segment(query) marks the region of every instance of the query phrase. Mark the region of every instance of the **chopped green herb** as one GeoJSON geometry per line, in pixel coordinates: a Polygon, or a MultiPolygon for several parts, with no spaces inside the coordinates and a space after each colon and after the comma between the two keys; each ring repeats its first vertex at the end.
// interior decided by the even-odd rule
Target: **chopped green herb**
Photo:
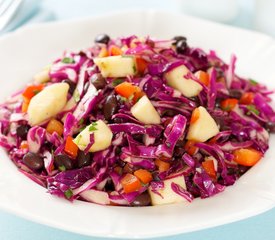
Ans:
{"type": "Polygon", "coordinates": [[[39,93],[41,91],[39,90],[33,90],[33,92],[35,95],[39,93]]]}
{"type": "Polygon", "coordinates": [[[248,105],[247,108],[249,111],[248,110],[247,115],[249,115],[253,113],[257,115],[259,115],[260,111],[259,113],[259,110],[256,109],[255,105],[248,105]]]}
{"type": "MultiPolygon", "coordinates": [[[[78,146],[80,142],[80,141],[82,137],[83,136],[79,134],[76,138],[75,141],[77,142],[75,142],[78,146]]],[[[83,129],[84,131],[85,126],[83,129]]],[[[81,131],[82,131],[82,130],[81,129],[81,131]]]]}
{"type": "Polygon", "coordinates": [[[75,102],[79,102],[80,100],[80,95],[77,89],[76,89],[73,94],[73,99],[74,97],[75,102]]]}
{"type": "Polygon", "coordinates": [[[62,62],[66,64],[70,64],[75,63],[74,59],[69,57],[66,57],[62,59],[62,62]]]}
{"type": "Polygon", "coordinates": [[[133,58],[133,56],[131,55],[121,55],[122,58],[133,58]]]}
{"type": "Polygon", "coordinates": [[[60,165],[58,169],[62,172],[66,171],[66,169],[64,165],[61,166],[60,165]]]}
{"type": "Polygon", "coordinates": [[[89,130],[90,132],[98,130],[97,127],[96,129],[97,123],[95,122],[93,122],[89,128],[89,130]]]}
{"type": "Polygon", "coordinates": [[[122,79],[114,79],[112,82],[112,84],[114,87],[122,83],[123,82],[125,81],[122,79]]]}
{"type": "Polygon", "coordinates": [[[71,189],[69,189],[64,192],[64,196],[68,199],[70,199],[73,195],[73,193],[71,189]]]}
{"type": "Polygon", "coordinates": [[[83,127],[79,128],[79,132],[83,131],[86,127],[87,126],[81,126],[83,127]]]}
{"type": "Polygon", "coordinates": [[[253,85],[258,85],[258,82],[257,81],[253,79],[249,79],[249,82],[253,85]]]}
{"type": "Polygon", "coordinates": [[[137,102],[144,96],[141,96],[137,98],[136,102],[137,102]]]}
{"type": "Polygon", "coordinates": [[[119,96],[121,101],[124,102],[128,101],[127,100],[127,98],[120,96],[119,96]]]}
{"type": "Polygon", "coordinates": [[[225,111],[230,111],[231,110],[231,106],[228,105],[228,106],[221,108],[225,111]]]}
{"type": "Polygon", "coordinates": [[[84,123],[84,119],[83,118],[81,119],[80,120],[78,124],[81,125],[84,123]]]}
{"type": "Polygon", "coordinates": [[[128,99],[128,101],[132,101],[134,97],[134,94],[132,94],[128,99]]]}
{"type": "Polygon", "coordinates": [[[133,70],[136,74],[137,70],[135,64],[134,66],[133,64],[133,70]]]}
{"type": "Polygon", "coordinates": [[[168,142],[167,141],[166,145],[169,149],[171,146],[172,145],[168,142]]]}
{"type": "Polygon", "coordinates": [[[142,182],[141,183],[142,187],[147,187],[149,184],[148,183],[146,184],[142,182]]]}

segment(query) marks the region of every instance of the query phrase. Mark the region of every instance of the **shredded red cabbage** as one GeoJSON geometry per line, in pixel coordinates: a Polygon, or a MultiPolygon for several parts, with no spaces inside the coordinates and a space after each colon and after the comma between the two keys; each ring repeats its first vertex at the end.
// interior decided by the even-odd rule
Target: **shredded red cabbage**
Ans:
{"type": "Polygon", "coordinates": [[[173,203],[173,194],[190,203],[195,197],[206,198],[223,191],[225,187],[231,185],[262,158],[268,148],[269,133],[275,132],[275,112],[271,106],[270,91],[263,85],[253,80],[240,77],[235,73],[237,56],[232,55],[230,63],[226,64],[213,50],[206,54],[202,49],[189,47],[185,37],[178,36],[170,40],[155,40],[149,37],[141,38],[134,36],[112,39],[104,33],[95,39],[95,45],[83,51],[71,53],[67,52],[51,64],[47,73],[47,79],[38,79],[39,83],[30,84],[10,97],[6,102],[0,105],[0,146],[6,149],[11,159],[23,174],[47,189],[52,194],[72,201],[76,199],[102,204],[130,206],[141,206],[173,203]],[[51,109],[47,112],[36,112],[47,117],[37,124],[31,125],[29,107],[34,98],[39,98],[40,92],[50,86],[59,83],[67,83],[69,87],[65,106],[57,114],[51,115],[51,109]],[[117,63],[113,69],[108,61],[99,66],[97,60],[120,57],[134,60],[130,69],[117,63]],[[198,92],[189,97],[181,88],[187,88],[191,81],[197,87],[198,92]],[[202,106],[213,121],[208,127],[201,112],[197,113],[202,106]],[[206,134],[209,128],[214,133],[205,140],[198,140],[195,136],[206,134]],[[188,71],[181,75],[175,74],[184,65],[188,71]],[[106,125],[104,131],[99,128],[99,119],[106,125]],[[147,105],[139,106],[145,97],[149,98],[147,105]],[[87,126],[89,126],[88,136],[83,135],[87,126]],[[253,155],[254,163],[247,161],[253,155]],[[97,147],[105,145],[104,150],[97,147]],[[170,80],[169,73],[175,78],[170,80]],[[134,111],[134,106],[140,110],[134,111]],[[150,119],[149,123],[143,119],[150,119]],[[167,198],[166,194],[172,195],[167,198]]]}

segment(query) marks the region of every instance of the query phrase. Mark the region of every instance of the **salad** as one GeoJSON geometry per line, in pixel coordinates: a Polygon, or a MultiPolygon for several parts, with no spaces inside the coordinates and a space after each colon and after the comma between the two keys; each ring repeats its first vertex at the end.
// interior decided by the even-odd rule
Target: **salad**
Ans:
{"type": "Polygon", "coordinates": [[[11,96],[0,107],[0,146],[6,149],[11,159],[21,172],[45,188],[51,194],[72,201],[76,199],[104,205],[129,206],[144,206],[168,204],[180,202],[191,202],[196,198],[208,198],[223,191],[259,161],[264,161],[263,157],[268,148],[269,133],[275,132],[275,113],[270,104],[272,92],[263,85],[252,79],[243,78],[235,74],[236,56],[232,56],[228,65],[213,51],[207,53],[201,49],[190,47],[185,37],[177,36],[168,40],[156,40],[152,38],[132,36],[112,39],[107,34],[100,34],[95,39],[95,44],[90,48],[77,52],[67,52],[33,77],[33,82],[11,96]]]}

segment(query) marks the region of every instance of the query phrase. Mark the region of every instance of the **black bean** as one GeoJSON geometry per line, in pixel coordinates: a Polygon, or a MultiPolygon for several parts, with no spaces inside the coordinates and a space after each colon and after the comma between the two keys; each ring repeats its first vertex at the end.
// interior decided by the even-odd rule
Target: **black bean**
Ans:
{"type": "Polygon", "coordinates": [[[177,42],[176,45],[176,49],[177,53],[184,54],[188,46],[186,40],[181,40],[177,42]]]}
{"type": "Polygon", "coordinates": [[[184,40],[186,43],[187,39],[187,38],[183,36],[176,36],[172,39],[176,42],[173,43],[173,45],[176,45],[179,41],[184,40]]]}
{"type": "Polygon", "coordinates": [[[72,81],[68,79],[64,80],[63,81],[63,82],[68,84],[69,86],[69,92],[72,96],[76,87],[76,83],[75,83],[72,81]]]}
{"type": "Polygon", "coordinates": [[[103,107],[103,110],[104,116],[106,120],[110,120],[112,117],[116,112],[118,107],[118,103],[116,98],[115,95],[112,95],[108,96],[105,103],[103,107]]]}
{"type": "Polygon", "coordinates": [[[30,127],[29,125],[21,125],[17,127],[16,132],[17,136],[21,138],[22,139],[26,139],[28,131],[29,131],[30,127]]]}
{"type": "Polygon", "coordinates": [[[54,163],[57,168],[64,167],[65,167],[65,170],[69,170],[74,168],[73,163],[73,162],[67,155],[61,154],[60,155],[56,155],[54,158],[54,163]]]}
{"type": "Polygon", "coordinates": [[[148,192],[143,192],[143,193],[137,196],[135,200],[131,203],[131,206],[139,207],[143,206],[147,206],[151,205],[151,198],[148,192]]]}
{"type": "Polygon", "coordinates": [[[153,172],[152,174],[154,182],[155,181],[160,181],[159,175],[158,172],[153,172]]]}
{"type": "Polygon", "coordinates": [[[266,123],[265,126],[266,130],[271,133],[275,133],[275,122],[272,122],[270,121],[266,123]]]}
{"type": "Polygon", "coordinates": [[[104,88],[106,85],[106,81],[103,76],[99,73],[96,73],[92,75],[90,79],[90,82],[94,85],[97,90],[100,89],[104,88]]]}
{"type": "Polygon", "coordinates": [[[115,188],[114,184],[112,180],[108,180],[105,186],[105,191],[114,191],[115,189],[115,188]]]}
{"type": "Polygon", "coordinates": [[[240,90],[234,89],[230,89],[232,90],[229,90],[230,97],[234,98],[239,99],[242,97],[242,92],[240,90]]]}
{"type": "Polygon", "coordinates": [[[110,42],[110,37],[106,34],[100,34],[96,36],[95,41],[97,43],[108,44],[109,40],[110,42]]]}
{"type": "Polygon", "coordinates": [[[43,157],[42,157],[39,155],[35,153],[29,152],[23,157],[23,163],[28,167],[33,170],[39,170],[43,168],[44,166],[44,164],[43,157]]]}
{"type": "Polygon", "coordinates": [[[164,114],[165,116],[172,117],[176,115],[174,110],[169,110],[171,109],[167,110],[164,112],[164,114]]]}
{"type": "Polygon", "coordinates": [[[81,168],[85,166],[89,166],[91,163],[91,157],[90,153],[85,154],[84,151],[79,151],[77,158],[77,164],[78,168],[81,168]]]}

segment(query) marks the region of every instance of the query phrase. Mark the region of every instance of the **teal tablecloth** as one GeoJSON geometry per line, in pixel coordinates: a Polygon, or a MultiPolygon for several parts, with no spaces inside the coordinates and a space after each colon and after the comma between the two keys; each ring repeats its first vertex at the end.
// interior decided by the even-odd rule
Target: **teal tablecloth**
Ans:
{"type": "MultiPolygon", "coordinates": [[[[145,8],[164,9],[169,11],[180,12],[179,0],[161,1],[163,0],[115,0],[117,1],[105,0],[44,0],[40,10],[32,21],[40,21],[52,19],[66,19],[104,13],[107,11],[114,10],[132,8],[145,8]]],[[[261,239],[268,240],[275,239],[275,208],[265,213],[242,221],[241,221],[201,231],[164,238],[158,239],[167,239],[178,240],[182,239],[189,240],[200,240],[204,239],[219,240],[236,240],[243,239],[256,240],[261,239]]],[[[7,213],[0,212],[0,240],[60,240],[94,240],[103,238],[92,238],[70,233],[45,226],[28,221],[7,213]]],[[[242,3],[242,7],[240,14],[231,24],[243,27],[251,28],[251,4],[250,0],[238,0],[242,3]]]]}

